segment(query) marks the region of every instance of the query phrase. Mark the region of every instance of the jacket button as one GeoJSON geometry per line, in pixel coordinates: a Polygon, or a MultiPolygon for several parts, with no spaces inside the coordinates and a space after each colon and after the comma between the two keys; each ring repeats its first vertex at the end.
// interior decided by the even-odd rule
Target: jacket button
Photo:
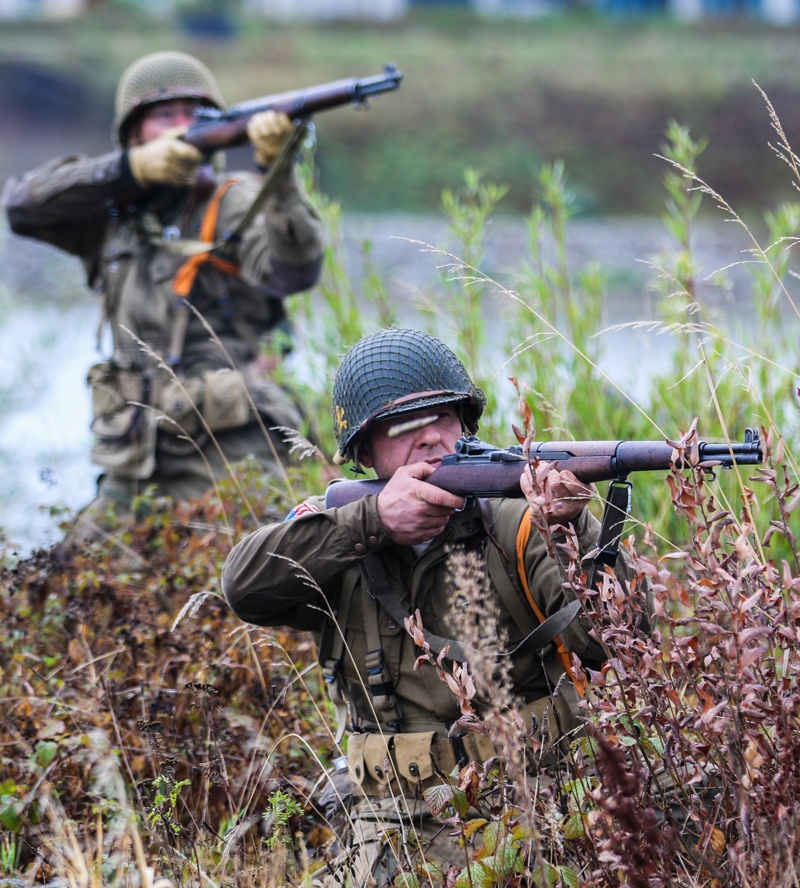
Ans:
{"type": "Polygon", "coordinates": [[[383,769],[378,765],[376,765],[374,770],[377,777],[380,779],[383,777],[383,769]]]}
{"type": "Polygon", "coordinates": [[[419,777],[419,765],[415,762],[411,762],[409,765],[409,773],[414,777],[419,777]]]}
{"type": "Polygon", "coordinates": [[[377,546],[378,542],[378,538],[373,535],[368,538],[368,542],[370,546],[377,546]]]}
{"type": "Polygon", "coordinates": [[[365,546],[361,543],[356,543],[354,547],[355,552],[359,554],[363,553],[365,550],[365,546]]]}
{"type": "Polygon", "coordinates": [[[360,779],[361,777],[361,769],[360,765],[356,765],[354,769],[355,774],[356,778],[360,779]]]}

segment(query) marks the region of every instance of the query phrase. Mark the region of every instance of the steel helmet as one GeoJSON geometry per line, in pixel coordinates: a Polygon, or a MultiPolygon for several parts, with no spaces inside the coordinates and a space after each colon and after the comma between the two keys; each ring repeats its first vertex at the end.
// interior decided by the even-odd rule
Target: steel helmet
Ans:
{"type": "Polygon", "coordinates": [[[477,432],[479,419],[486,405],[486,398],[482,390],[475,386],[461,361],[443,342],[431,335],[418,330],[403,328],[389,328],[362,338],[345,356],[335,378],[333,392],[333,428],[339,447],[337,461],[357,460],[357,450],[360,442],[375,422],[414,411],[446,404],[460,404],[462,421],[470,433],[477,432]]]}
{"type": "Polygon", "coordinates": [[[126,146],[131,125],[139,112],[148,105],[180,98],[197,99],[206,104],[222,109],[226,107],[214,77],[205,65],[190,55],[180,52],[166,51],[146,55],[129,66],[120,79],[115,98],[115,112],[112,135],[121,146],[126,146]]]}

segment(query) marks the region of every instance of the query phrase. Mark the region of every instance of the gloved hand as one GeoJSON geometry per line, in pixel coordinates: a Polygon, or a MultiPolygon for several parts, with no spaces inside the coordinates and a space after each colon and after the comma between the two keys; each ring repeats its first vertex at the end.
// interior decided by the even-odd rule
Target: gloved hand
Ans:
{"type": "Polygon", "coordinates": [[[128,156],[131,173],[138,184],[145,187],[153,185],[167,185],[184,186],[193,185],[197,177],[198,168],[203,159],[203,155],[197,148],[177,138],[186,131],[186,127],[177,127],[168,130],[158,137],[142,145],[133,147],[128,150],[128,156]]]}
{"type": "Polygon", "coordinates": [[[254,147],[254,156],[256,164],[261,167],[267,167],[278,157],[286,141],[294,128],[292,121],[285,113],[268,110],[253,115],[247,123],[247,134],[254,147]]]}

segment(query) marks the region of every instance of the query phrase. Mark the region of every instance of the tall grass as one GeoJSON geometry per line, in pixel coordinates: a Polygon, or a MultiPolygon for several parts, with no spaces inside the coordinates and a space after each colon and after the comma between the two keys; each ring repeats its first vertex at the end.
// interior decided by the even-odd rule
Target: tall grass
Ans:
{"type": "MultiPolygon", "coordinates": [[[[573,206],[562,165],[543,167],[533,185],[537,196],[527,221],[530,251],[501,283],[481,273],[482,243],[504,189],[472,172],[442,200],[456,246],[446,251],[423,244],[439,277],[420,299],[419,321],[456,348],[491,398],[480,434],[498,443],[511,442],[521,390],[539,438],[668,438],[687,451],[701,437],[738,440],[745,426],[761,427],[769,461],[754,473],[734,470],[714,480],[704,469],[637,478],[628,546],[638,589],[649,583],[655,598],[655,632],[644,635],[636,597],[608,576],[596,591],[585,588],[574,570],[565,576],[585,605],[610,656],[602,673],[591,673],[584,708],[589,728],[571,747],[568,769],[528,788],[518,765],[501,772],[473,763],[427,794],[428,804],[465,843],[465,866],[447,876],[408,849],[397,885],[705,886],[797,886],[800,754],[797,739],[800,620],[797,525],[798,467],[792,448],[798,424],[792,326],[797,324],[791,251],[799,209],[790,203],[767,213],[768,241],[730,262],[748,261],[752,307],[746,327],[720,323],[702,300],[707,280],[724,286],[725,270],[698,268],[693,227],[701,202],[712,200],[732,223],[751,231],[724,200],[691,172],[703,148],[675,124],[663,144],[668,227],[675,247],[652,267],[662,307],[650,334],[672,337],[671,365],[655,373],[646,396],[635,399],[599,369],[607,311],[607,278],[602,267],[572,268],[565,243],[573,206]]],[[[5,716],[0,723],[0,865],[7,875],[33,882],[59,878],[75,885],[148,885],[160,874],[181,885],[307,885],[324,875],[324,855],[336,848],[341,823],[320,804],[317,782],[338,751],[311,640],[299,633],[252,629],[234,619],[219,595],[219,572],[232,543],[260,521],[280,518],[304,494],[320,489],[324,461],[309,459],[288,469],[292,490],[244,468],[200,502],[176,507],[156,501],[142,525],[121,531],[126,548],[143,554],[137,569],[100,547],[63,563],[56,552],[42,552],[3,571],[1,598],[7,638],[0,655],[5,716]]],[[[342,261],[339,206],[317,197],[331,237],[325,277],[317,295],[294,302],[294,321],[311,360],[306,379],[294,382],[309,411],[308,434],[328,456],[334,451],[329,412],[331,380],[342,352],[363,334],[397,319],[387,285],[365,246],[358,286],[342,261]]],[[[501,707],[485,726],[513,763],[537,754],[523,726],[501,707]]],[[[455,562],[452,573],[461,594],[480,599],[479,569],[455,562]]],[[[475,690],[467,673],[445,673],[469,714],[475,690]]],[[[491,629],[488,609],[470,621],[476,644],[491,629]]]]}

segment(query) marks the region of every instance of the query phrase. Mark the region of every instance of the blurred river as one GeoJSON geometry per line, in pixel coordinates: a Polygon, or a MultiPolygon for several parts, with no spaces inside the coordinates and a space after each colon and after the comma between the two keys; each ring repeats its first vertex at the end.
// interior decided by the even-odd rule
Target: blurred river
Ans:
{"type": "MultiPolygon", "coordinates": [[[[89,462],[89,399],[85,379],[87,368],[100,357],[95,341],[100,307],[85,291],[79,262],[40,245],[10,236],[4,228],[0,230],[0,379],[0,455],[4,466],[0,483],[0,524],[9,540],[23,553],[57,541],[58,509],[76,509],[92,498],[96,471],[89,462]]],[[[368,241],[370,262],[384,280],[401,322],[412,324],[419,315],[417,295],[433,290],[446,258],[430,252],[414,240],[441,250],[454,250],[445,220],[434,217],[395,216],[385,217],[345,217],[342,236],[346,266],[356,280],[362,272],[362,245],[368,241]]],[[[663,224],[656,220],[629,219],[571,221],[567,244],[571,270],[596,261],[611,277],[605,325],[654,319],[649,288],[657,274],[647,263],[670,246],[663,224]]],[[[630,330],[604,334],[601,369],[634,397],[645,391],[649,373],[671,353],[670,337],[630,330]]],[[[481,270],[512,289],[516,286],[509,273],[519,270],[530,254],[525,219],[495,219],[488,230],[481,270]]],[[[697,249],[705,275],[742,260],[747,243],[739,226],[707,225],[698,230],[697,249]]],[[[301,342],[292,360],[299,375],[311,364],[310,347],[301,342]]],[[[499,315],[487,305],[486,321],[490,326],[501,323],[499,315]]],[[[731,294],[711,292],[710,297],[724,307],[731,294]]],[[[741,313],[742,294],[736,293],[737,313],[741,313]]],[[[497,354],[497,370],[507,356],[497,354]]]]}

